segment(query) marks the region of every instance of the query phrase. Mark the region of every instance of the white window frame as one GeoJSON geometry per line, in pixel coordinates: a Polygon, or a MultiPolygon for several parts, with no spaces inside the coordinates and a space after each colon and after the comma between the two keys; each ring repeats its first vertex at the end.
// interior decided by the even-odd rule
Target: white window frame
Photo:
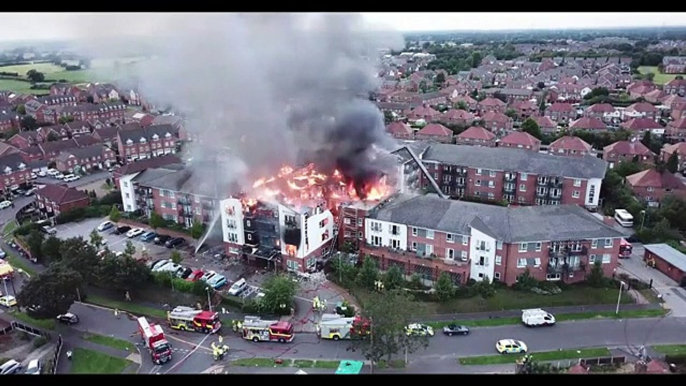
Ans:
{"type": "Polygon", "coordinates": [[[455,243],[455,235],[451,233],[446,233],[446,243],[455,243]]]}
{"type": "Polygon", "coordinates": [[[521,173],[520,176],[520,181],[527,181],[528,177],[528,174],[526,173],[521,173]]]}
{"type": "Polygon", "coordinates": [[[450,248],[446,248],[446,252],[445,257],[450,260],[455,260],[455,253],[454,249],[450,248]],[[452,253],[452,258],[451,256],[452,253]]]}
{"type": "Polygon", "coordinates": [[[469,243],[469,237],[465,235],[463,235],[462,238],[462,245],[467,246],[469,243]]]}
{"type": "Polygon", "coordinates": [[[580,196],[580,191],[575,190],[572,194],[572,198],[579,198],[580,196]]]}
{"type": "Polygon", "coordinates": [[[460,256],[461,254],[461,258],[462,260],[466,260],[468,259],[468,255],[467,251],[461,251],[460,256]]]}
{"type": "Polygon", "coordinates": [[[517,268],[523,268],[527,267],[527,259],[523,258],[519,258],[521,259],[517,259],[517,268]],[[523,266],[522,264],[523,261],[523,266]]]}
{"type": "Polygon", "coordinates": [[[498,255],[496,255],[495,258],[495,265],[501,265],[502,263],[502,256],[498,255]]]}
{"type": "Polygon", "coordinates": [[[498,279],[499,280],[501,276],[500,272],[494,272],[494,279],[498,279]]]}
{"type": "Polygon", "coordinates": [[[426,233],[426,238],[429,239],[433,240],[435,235],[434,236],[434,231],[432,230],[428,230],[427,228],[426,233]]]}
{"type": "Polygon", "coordinates": [[[520,184],[519,189],[520,192],[526,192],[526,184],[520,184]]]}
{"type": "Polygon", "coordinates": [[[518,252],[527,252],[528,248],[528,243],[519,243],[518,250],[518,252]]]}
{"type": "Polygon", "coordinates": [[[581,179],[574,179],[574,181],[573,186],[576,187],[581,187],[581,179]]]}
{"type": "Polygon", "coordinates": [[[474,182],[475,186],[481,186],[481,181],[480,179],[476,179],[474,182]]]}
{"type": "Polygon", "coordinates": [[[612,255],[610,254],[603,254],[602,257],[602,264],[607,264],[611,263],[612,259],[612,255]]]}
{"type": "Polygon", "coordinates": [[[492,177],[496,177],[496,171],[492,170],[489,170],[489,177],[494,178],[492,177]]]}
{"type": "Polygon", "coordinates": [[[540,252],[542,249],[542,242],[537,242],[535,246],[535,250],[536,252],[540,252]]]}
{"type": "Polygon", "coordinates": [[[493,181],[488,181],[488,187],[491,188],[495,188],[495,182],[493,181]]]}
{"type": "Polygon", "coordinates": [[[503,242],[499,240],[497,241],[496,242],[496,246],[497,250],[502,250],[503,246],[503,242]]]}
{"type": "Polygon", "coordinates": [[[591,254],[589,257],[589,262],[590,264],[594,264],[595,262],[596,256],[595,254],[591,254]]]}
{"type": "Polygon", "coordinates": [[[597,249],[598,247],[598,239],[592,239],[591,244],[591,248],[593,249],[597,249]]]}
{"type": "Polygon", "coordinates": [[[482,175],[482,170],[481,168],[477,168],[475,172],[476,175],[482,175]]]}
{"type": "Polygon", "coordinates": [[[604,248],[612,248],[613,246],[613,239],[609,238],[606,238],[604,241],[604,248]],[[608,243],[609,240],[609,245],[608,243]]]}

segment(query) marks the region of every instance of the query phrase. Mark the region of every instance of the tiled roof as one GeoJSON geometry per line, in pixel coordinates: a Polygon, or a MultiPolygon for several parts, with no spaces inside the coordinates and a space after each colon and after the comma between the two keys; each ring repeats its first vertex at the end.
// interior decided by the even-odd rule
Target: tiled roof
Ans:
{"type": "Polygon", "coordinates": [[[452,109],[443,113],[443,117],[447,119],[459,119],[463,120],[470,121],[474,119],[474,115],[464,110],[458,109],[452,109]]]}
{"type": "Polygon", "coordinates": [[[506,105],[506,103],[499,99],[495,98],[489,98],[486,98],[479,102],[478,103],[479,106],[489,106],[498,107],[506,105]]]}
{"type": "Polygon", "coordinates": [[[574,111],[574,107],[571,104],[567,103],[553,103],[552,105],[548,107],[548,111],[555,112],[569,112],[569,113],[574,111]]]}
{"type": "Polygon", "coordinates": [[[413,132],[412,128],[408,125],[402,122],[396,121],[394,121],[386,127],[386,131],[389,133],[394,134],[401,134],[405,135],[412,134],[413,132]]]}
{"type": "Polygon", "coordinates": [[[628,130],[636,130],[634,131],[657,129],[662,129],[663,127],[658,123],[651,119],[647,118],[635,118],[621,124],[621,127],[628,130]]]}
{"type": "Polygon", "coordinates": [[[532,119],[542,128],[555,128],[557,127],[557,123],[553,121],[550,117],[546,116],[532,116],[531,119],[532,119]]]}
{"type": "Polygon", "coordinates": [[[417,134],[424,135],[449,136],[453,134],[451,130],[440,124],[433,123],[426,126],[417,132],[417,134]]]}
{"type": "Polygon", "coordinates": [[[615,107],[608,103],[598,103],[590,106],[585,109],[586,112],[601,113],[611,113],[615,112],[615,107]]]}
{"type": "Polygon", "coordinates": [[[535,147],[540,145],[541,141],[535,137],[526,132],[514,131],[501,139],[500,142],[502,144],[506,144],[514,146],[528,146],[535,147]]]}
{"type": "Polygon", "coordinates": [[[482,115],[480,119],[486,122],[492,122],[503,123],[510,122],[512,119],[503,113],[490,111],[482,115]]]}
{"type": "Polygon", "coordinates": [[[175,155],[171,154],[162,156],[149,158],[130,163],[129,163],[114,170],[113,174],[122,175],[129,175],[137,173],[150,168],[159,168],[168,165],[181,163],[181,159],[175,155]]]}
{"type": "Polygon", "coordinates": [[[676,151],[678,155],[679,154],[682,155],[686,155],[686,142],[680,142],[678,143],[665,145],[662,150],[666,153],[670,155],[676,151]]]}
{"type": "Polygon", "coordinates": [[[570,123],[569,127],[570,129],[585,130],[604,130],[608,128],[599,118],[591,117],[583,117],[570,123]]]}
{"type": "Polygon", "coordinates": [[[88,199],[88,195],[84,192],[74,188],[70,188],[65,185],[46,184],[43,188],[37,190],[36,194],[58,204],[62,204],[88,199]]]}
{"type": "Polygon", "coordinates": [[[457,134],[457,138],[464,139],[482,140],[487,141],[492,140],[496,138],[495,134],[484,128],[476,126],[472,126],[467,129],[458,135],[457,134]]]}
{"type": "Polygon", "coordinates": [[[631,105],[626,108],[626,111],[634,111],[642,113],[652,112],[656,112],[658,111],[656,107],[649,103],[645,102],[638,102],[640,103],[635,103],[631,105]]]}
{"type": "Polygon", "coordinates": [[[668,172],[661,173],[655,169],[652,168],[626,177],[627,182],[634,187],[650,187],[658,189],[663,189],[686,190],[686,186],[679,178],[668,172]]]}
{"type": "Polygon", "coordinates": [[[618,141],[604,147],[604,153],[615,152],[625,155],[654,155],[654,153],[643,144],[639,141],[632,142],[628,141],[618,141]]]}

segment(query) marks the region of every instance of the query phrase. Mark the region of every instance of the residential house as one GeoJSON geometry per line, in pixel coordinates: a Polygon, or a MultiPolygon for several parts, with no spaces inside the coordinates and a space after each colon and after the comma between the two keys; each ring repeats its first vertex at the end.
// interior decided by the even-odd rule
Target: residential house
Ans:
{"type": "Polygon", "coordinates": [[[628,85],[626,90],[632,99],[637,99],[643,97],[650,92],[656,89],[658,87],[654,83],[648,80],[640,80],[642,81],[637,81],[628,85]]]}
{"type": "Polygon", "coordinates": [[[432,123],[424,127],[415,134],[415,139],[420,140],[430,140],[442,143],[452,143],[453,137],[453,132],[449,129],[442,125],[437,123],[432,123]]]}
{"type": "Polygon", "coordinates": [[[656,154],[654,153],[639,141],[619,141],[604,147],[603,152],[603,159],[608,162],[610,169],[618,165],[623,162],[630,162],[653,163],[656,156],[656,154]]]}
{"type": "Polygon", "coordinates": [[[42,143],[38,145],[41,150],[43,154],[43,158],[50,161],[54,161],[61,153],[67,150],[76,148],[80,147],[79,143],[74,138],[66,140],[42,143]]]}
{"type": "Polygon", "coordinates": [[[604,122],[608,123],[608,124],[621,118],[621,113],[615,107],[608,103],[598,103],[587,107],[584,111],[584,117],[595,118],[601,119],[604,122]]]}
{"type": "Polygon", "coordinates": [[[43,152],[39,146],[31,146],[21,149],[19,154],[21,155],[22,159],[28,163],[36,162],[43,160],[43,152]]]}
{"type": "Polygon", "coordinates": [[[686,116],[678,119],[674,121],[669,122],[665,131],[665,136],[673,141],[682,141],[686,140],[686,116]]]}
{"type": "Polygon", "coordinates": [[[531,116],[530,118],[534,120],[538,125],[542,132],[547,133],[554,133],[558,131],[558,126],[556,122],[552,120],[549,116],[531,116]]]}
{"type": "Polygon", "coordinates": [[[128,163],[113,170],[112,177],[114,186],[120,187],[119,179],[128,176],[134,176],[138,173],[148,169],[158,168],[173,164],[178,164],[182,163],[181,159],[178,156],[171,154],[158,157],[143,159],[132,163],[128,163]]]}
{"type": "Polygon", "coordinates": [[[50,91],[50,95],[57,96],[74,96],[78,102],[86,102],[87,96],[88,94],[86,90],[79,87],[75,85],[66,83],[56,83],[51,86],[50,91]]]}
{"type": "Polygon", "coordinates": [[[500,112],[489,111],[483,114],[480,119],[483,123],[484,127],[495,133],[501,134],[503,135],[513,129],[513,119],[500,112]]]}
{"type": "MultiPolygon", "coordinates": [[[[645,250],[643,258],[644,262],[653,262],[656,269],[683,287],[686,283],[686,255],[678,250],[667,244],[648,244],[643,246],[645,250]]],[[[669,371],[663,368],[659,373],[666,373],[669,371]]]]}
{"type": "Polygon", "coordinates": [[[88,103],[75,106],[71,106],[61,107],[58,112],[61,117],[72,117],[76,120],[86,121],[97,120],[101,120],[106,123],[114,123],[123,121],[126,111],[126,107],[127,106],[120,102],[118,103],[112,103],[92,104],[88,103]]]}
{"type": "Polygon", "coordinates": [[[25,110],[27,115],[32,117],[38,122],[45,122],[45,113],[48,106],[45,105],[34,99],[27,101],[24,105],[25,110]]]}
{"type": "Polygon", "coordinates": [[[451,102],[456,106],[462,103],[467,107],[469,111],[476,111],[477,109],[478,103],[479,102],[467,95],[462,95],[451,99],[451,102]]]}
{"type": "Polygon", "coordinates": [[[10,112],[4,112],[0,111],[0,133],[5,134],[12,131],[12,130],[19,129],[20,125],[20,117],[16,113],[10,112]]]}
{"type": "Polygon", "coordinates": [[[5,142],[0,141],[0,157],[10,154],[19,154],[20,150],[13,146],[5,142]]]}
{"type": "Polygon", "coordinates": [[[19,149],[25,149],[31,146],[35,146],[40,142],[35,131],[20,131],[9,139],[7,142],[13,146],[19,149]]]}
{"type": "Polygon", "coordinates": [[[393,103],[410,103],[414,100],[417,95],[417,93],[413,92],[403,91],[399,91],[393,93],[389,95],[389,101],[393,103]]]}
{"type": "Polygon", "coordinates": [[[140,95],[137,91],[133,89],[130,89],[125,91],[120,94],[120,97],[126,100],[126,102],[130,105],[137,106],[141,106],[143,103],[142,99],[140,95]]]}
{"type": "Polygon", "coordinates": [[[660,154],[660,158],[662,162],[667,163],[672,155],[676,154],[678,161],[678,171],[682,171],[686,170],[686,142],[680,142],[673,144],[666,144],[661,150],[660,154]]]}
{"type": "Polygon", "coordinates": [[[118,134],[120,130],[119,127],[109,126],[104,126],[106,127],[98,128],[94,129],[92,136],[111,148],[118,148],[118,134]]]}
{"type": "Polygon", "coordinates": [[[482,100],[477,103],[477,110],[481,116],[489,112],[504,113],[507,107],[507,104],[501,100],[496,98],[489,97],[482,100]]]}
{"type": "Polygon", "coordinates": [[[118,133],[117,144],[120,157],[127,162],[169,154],[176,154],[178,135],[179,131],[170,125],[156,125],[144,128],[128,130],[120,130],[118,133]]]}
{"type": "Polygon", "coordinates": [[[605,276],[611,278],[618,264],[620,242],[623,235],[579,206],[573,205],[521,207],[515,206],[506,207],[462,201],[448,200],[430,196],[398,194],[369,213],[365,219],[365,242],[360,248],[360,252],[376,260],[380,269],[386,270],[394,266],[400,267],[403,274],[418,276],[425,285],[433,285],[441,273],[446,273],[455,284],[464,285],[468,280],[483,281],[497,280],[508,285],[514,285],[522,275],[527,273],[537,280],[546,281],[578,282],[586,279],[594,264],[599,263],[605,276]]]}
{"type": "Polygon", "coordinates": [[[389,112],[393,113],[397,116],[403,115],[405,111],[408,111],[417,106],[415,106],[409,103],[405,103],[383,102],[377,102],[376,104],[379,109],[383,112],[389,112]]]}
{"type": "Polygon", "coordinates": [[[527,100],[523,101],[519,100],[515,100],[509,107],[515,111],[520,121],[523,121],[528,118],[538,113],[539,109],[535,104],[527,100]]]}
{"type": "Polygon", "coordinates": [[[507,147],[524,149],[537,152],[540,150],[541,141],[535,137],[525,132],[516,131],[507,135],[501,139],[498,143],[498,147],[507,147]]]}
{"type": "Polygon", "coordinates": [[[50,141],[55,141],[64,139],[68,139],[68,133],[66,129],[62,126],[41,126],[36,131],[36,138],[38,142],[42,143],[50,141]]]}
{"type": "Polygon", "coordinates": [[[653,105],[649,103],[645,102],[639,102],[631,105],[622,111],[622,119],[626,121],[627,120],[635,118],[646,118],[650,119],[655,120],[659,117],[659,112],[657,108],[653,105]]]}
{"type": "Polygon", "coordinates": [[[37,98],[37,101],[42,104],[48,106],[76,106],[78,102],[77,98],[75,96],[65,95],[48,95],[50,96],[45,96],[37,98]]]}
{"type": "Polygon", "coordinates": [[[606,125],[603,121],[597,118],[583,117],[571,122],[569,126],[570,130],[596,131],[600,131],[607,130],[608,127],[606,125]]]}
{"type": "Polygon", "coordinates": [[[145,127],[153,125],[156,117],[153,115],[145,113],[135,113],[132,117],[132,121],[136,123],[140,124],[140,126],[145,127]]]}
{"type": "MultiPolygon", "coordinates": [[[[429,147],[421,157],[426,168],[440,185],[441,189],[445,194],[458,197],[474,197],[496,201],[504,200],[523,205],[542,205],[575,204],[595,209],[598,205],[601,184],[607,169],[607,162],[593,156],[581,156],[571,163],[567,158],[532,152],[524,149],[497,147],[461,146],[457,149],[451,145],[437,144],[429,147]]],[[[423,178],[423,187],[428,188],[430,182],[423,178]]]]}
{"type": "Polygon", "coordinates": [[[651,131],[652,134],[659,135],[663,135],[666,129],[659,123],[652,119],[646,118],[634,118],[621,124],[620,127],[628,131],[632,132],[633,135],[639,136],[647,131],[651,131]]]}
{"type": "Polygon", "coordinates": [[[667,171],[661,172],[655,169],[651,168],[626,177],[626,182],[634,195],[649,203],[658,203],[667,196],[673,195],[682,198],[686,198],[686,186],[680,178],[667,171]]]}
{"type": "Polygon", "coordinates": [[[35,201],[40,212],[45,218],[51,218],[74,209],[88,207],[90,203],[90,199],[87,193],[74,188],[70,188],[65,184],[61,185],[49,184],[44,184],[46,185],[35,192],[35,201]]]}
{"type": "Polygon", "coordinates": [[[64,125],[68,132],[70,136],[75,137],[86,135],[91,135],[91,127],[87,122],[83,121],[73,121],[67,123],[64,125]]]}
{"type": "Polygon", "coordinates": [[[414,138],[414,132],[412,128],[408,125],[399,121],[395,121],[386,126],[386,132],[390,134],[397,139],[410,140],[414,138]]]}
{"type": "Polygon", "coordinates": [[[438,92],[433,92],[429,93],[422,93],[415,95],[411,102],[418,103],[424,105],[431,106],[435,106],[445,104],[447,103],[447,99],[442,93],[438,92]]]}
{"type": "Polygon", "coordinates": [[[424,120],[427,122],[432,122],[436,120],[440,117],[441,113],[428,106],[419,106],[411,110],[407,117],[412,120],[424,120]]]}
{"type": "Polygon", "coordinates": [[[68,149],[60,153],[56,159],[56,168],[61,172],[67,172],[72,173],[77,167],[86,171],[106,169],[116,162],[116,155],[114,151],[100,144],[90,145],[90,146],[68,149]]]}
{"type": "Polygon", "coordinates": [[[20,154],[16,153],[11,153],[0,156],[0,168],[2,172],[2,177],[0,177],[0,190],[5,191],[31,181],[31,169],[29,169],[20,154]]]}
{"type": "Polygon", "coordinates": [[[680,78],[682,79],[673,79],[667,83],[663,86],[664,92],[668,94],[675,94],[681,96],[686,96],[686,79],[680,78]]]}
{"type": "Polygon", "coordinates": [[[87,86],[88,95],[92,97],[94,103],[102,103],[110,101],[120,100],[120,95],[115,86],[111,84],[107,83],[92,83],[87,86]]]}
{"type": "Polygon", "coordinates": [[[646,94],[645,93],[644,99],[648,102],[656,104],[660,103],[665,97],[669,96],[669,94],[660,89],[656,89],[646,94]]]}
{"type": "Polygon", "coordinates": [[[552,155],[575,156],[579,156],[594,155],[592,146],[584,141],[580,138],[575,136],[563,136],[550,144],[548,147],[548,152],[552,155]]]}
{"type": "Polygon", "coordinates": [[[439,119],[439,121],[445,124],[449,124],[465,126],[470,125],[474,122],[475,119],[473,114],[472,114],[467,111],[459,109],[450,109],[442,114],[439,119]]]}
{"type": "Polygon", "coordinates": [[[546,108],[544,115],[550,117],[550,119],[556,122],[565,124],[576,117],[576,110],[570,103],[566,103],[556,102],[546,108]]]}
{"type": "Polygon", "coordinates": [[[521,88],[491,88],[483,91],[488,96],[492,97],[495,95],[501,95],[507,98],[508,103],[510,104],[516,101],[528,101],[534,97],[534,93],[531,89],[521,88]]]}
{"type": "Polygon", "coordinates": [[[470,145],[481,146],[496,147],[496,135],[486,129],[482,127],[476,126],[472,126],[456,136],[456,143],[460,145],[470,145]]]}

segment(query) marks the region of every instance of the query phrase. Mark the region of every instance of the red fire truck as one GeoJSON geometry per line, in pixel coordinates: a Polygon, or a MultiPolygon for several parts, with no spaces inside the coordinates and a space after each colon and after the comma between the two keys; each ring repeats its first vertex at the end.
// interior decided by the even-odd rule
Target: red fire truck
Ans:
{"type": "Polygon", "coordinates": [[[620,244],[619,254],[619,258],[626,259],[630,258],[632,253],[632,244],[630,244],[627,240],[623,239],[621,239],[620,244]]]}
{"type": "Polygon", "coordinates": [[[168,362],[172,359],[172,352],[171,347],[165,336],[161,326],[153,323],[149,323],[145,317],[139,317],[138,322],[139,332],[145,345],[150,352],[153,363],[159,365],[168,362]]]}
{"type": "Polygon", "coordinates": [[[221,323],[217,312],[198,310],[190,307],[178,306],[168,313],[168,319],[171,328],[172,328],[184,331],[195,331],[209,334],[217,332],[221,327],[221,323]]]}
{"type": "Polygon", "coordinates": [[[261,320],[261,318],[252,316],[246,316],[242,326],[242,337],[247,340],[251,340],[255,342],[266,341],[276,341],[283,343],[292,342],[294,338],[294,329],[292,324],[287,322],[261,320]]]}

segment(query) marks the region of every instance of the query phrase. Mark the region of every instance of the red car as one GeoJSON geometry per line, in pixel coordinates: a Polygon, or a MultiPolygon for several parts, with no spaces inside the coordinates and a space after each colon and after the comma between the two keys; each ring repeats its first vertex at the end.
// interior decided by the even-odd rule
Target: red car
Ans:
{"type": "Polygon", "coordinates": [[[201,278],[204,274],[204,273],[202,270],[196,269],[186,278],[186,281],[194,282],[201,278]]]}

